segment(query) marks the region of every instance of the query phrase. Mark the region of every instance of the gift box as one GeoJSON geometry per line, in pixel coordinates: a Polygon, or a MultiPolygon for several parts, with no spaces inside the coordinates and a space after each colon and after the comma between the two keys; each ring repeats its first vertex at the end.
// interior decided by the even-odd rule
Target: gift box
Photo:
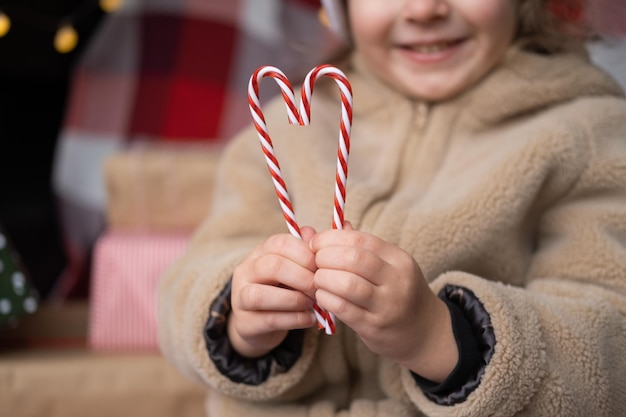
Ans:
{"type": "Polygon", "coordinates": [[[89,323],[88,346],[95,351],[158,351],[157,332],[156,295],[159,278],[166,268],[182,254],[188,244],[189,235],[182,234],[133,233],[109,230],[99,238],[94,249],[89,323]]]}
{"type": "Polygon", "coordinates": [[[220,146],[184,143],[177,145],[157,145],[143,144],[129,148],[114,154],[106,159],[103,169],[107,200],[106,215],[107,224],[110,228],[137,231],[165,232],[169,233],[193,230],[206,215],[211,201],[216,163],[220,153],[220,146]]]}

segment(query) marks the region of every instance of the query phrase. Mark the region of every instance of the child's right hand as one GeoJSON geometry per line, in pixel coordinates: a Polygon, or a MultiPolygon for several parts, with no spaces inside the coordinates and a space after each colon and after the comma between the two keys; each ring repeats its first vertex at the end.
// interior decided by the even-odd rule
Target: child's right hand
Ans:
{"type": "Polygon", "coordinates": [[[259,357],[269,352],[283,341],[289,330],[311,327],[316,324],[316,319],[311,309],[314,303],[315,289],[313,285],[313,279],[316,268],[315,256],[307,244],[316,231],[309,227],[301,228],[302,240],[288,234],[280,234],[272,236],[254,249],[251,253],[234,271],[232,280],[231,311],[228,324],[228,335],[234,349],[240,354],[247,357],[259,357]]]}

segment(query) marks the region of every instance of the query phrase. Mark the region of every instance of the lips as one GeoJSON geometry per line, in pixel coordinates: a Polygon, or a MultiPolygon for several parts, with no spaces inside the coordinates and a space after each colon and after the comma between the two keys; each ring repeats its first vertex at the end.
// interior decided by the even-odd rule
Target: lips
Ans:
{"type": "Polygon", "coordinates": [[[454,40],[448,40],[432,42],[427,42],[413,43],[400,45],[401,48],[407,50],[412,51],[419,54],[434,54],[443,52],[456,46],[460,44],[464,39],[456,39],[454,40]]]}

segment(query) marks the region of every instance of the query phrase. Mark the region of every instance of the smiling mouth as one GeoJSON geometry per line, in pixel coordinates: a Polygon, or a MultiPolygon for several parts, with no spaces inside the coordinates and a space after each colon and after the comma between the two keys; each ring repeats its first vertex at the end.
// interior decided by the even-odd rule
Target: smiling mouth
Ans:
{"type": "Polygon", "coordinates": [[[462,39],[459,40],[447,41],[423,44],[418,44],[402,45],[401,48],[407,50],[415,52],[421,54],[433,54],[445,51],[461,43],[462,39]]]}

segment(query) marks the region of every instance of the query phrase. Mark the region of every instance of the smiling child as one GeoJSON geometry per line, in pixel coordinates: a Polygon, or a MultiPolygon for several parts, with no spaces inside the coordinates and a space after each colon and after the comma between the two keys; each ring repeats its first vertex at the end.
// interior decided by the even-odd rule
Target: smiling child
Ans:
{"type": "Polygon", "coordinates": [[[583,23],[560,19],[543,0],[330,0],[323,2],[335,30],[346,38],[352,50],[341,64],[354,90],[354,109],[344,230],[330,230],[339,106],[336,84],[320,80],[313,96],[311,127],[287,126],[282,98],[263,106],[299,223],[304,225],[301,240],[287,233],[254,128],[244,131],[230,143],[221,160],[212,210],[195,235],[187,254],[163,276],[159,291],[160,341],[163,353],[183,371],[208,385],[207,413],[210,417],[241,416],[616,416],[625,410],[626,334],[626,107],[622,90],[606,73],[591,64],[583,49],[583,23]],[[337,317],[337,333],[330,336],[318,331],[311,307],[316,303],[337,317]]]}

